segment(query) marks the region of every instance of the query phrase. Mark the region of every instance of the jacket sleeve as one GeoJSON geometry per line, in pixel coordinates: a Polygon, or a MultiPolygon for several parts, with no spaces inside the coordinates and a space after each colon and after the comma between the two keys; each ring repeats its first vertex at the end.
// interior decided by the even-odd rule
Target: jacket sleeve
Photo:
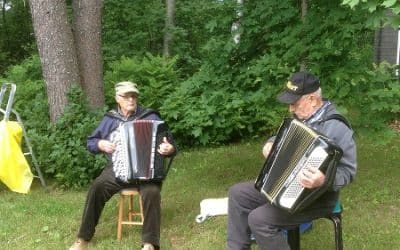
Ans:
{"type": "Polygon", "coordinates": [[[356,146],[353,135],[353,131],[349,128],[343,123],[339,121],[335,120],[331,120],[326,122],[324,130],[326,131],[325,135],[333,140],[343,151],[343,155],[337,167],[337,170],[334,182],[331,190],[336,191],[347,185],[353,181],[355,177],[357,169],[357,157],[356,146]]]}
{"type": "Polygon", "coordinates": [[[116,128],[118,125],[116,121],[106,116],[102,118],[102,120],[98,126],[87,139],[87,147],[88,151],[94,154],[101,153],[101,151],[98,146],[98,142],[103,139],[107,139],[112,130],[116,128]]]}

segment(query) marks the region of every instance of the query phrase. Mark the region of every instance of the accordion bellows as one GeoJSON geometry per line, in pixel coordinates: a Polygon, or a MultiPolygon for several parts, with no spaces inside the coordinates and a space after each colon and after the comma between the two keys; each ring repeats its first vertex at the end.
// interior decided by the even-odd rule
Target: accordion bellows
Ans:
{"type": "Polygon", "coordinates": [[[124,182],[130,182],[134,180],[162,180],[166,177],[166,172],[164,168],[164,157],[157,152],[157,147],[161,144],[163,136],[166,136],[167,130],[166,122],[153,120],[134,120],[134,121],[122,123],[110,136],[110,140],[116,145],[116,149],[111,157],[113,165],[113,169],[117,178],[124,182]]]}
{"type": "Polygon", "coordinates": [[[255,187],[266,196],[267,200],[273,204],[291,213],[297,212],[308,206],[324,192],[332,183],[335,177],[337,164],[342,155],[342,150],[337,146],[328,138],[312,129],[303,123],[295,119],[287,118],[284,121],[278,131],[276,139],[255,183],[255,187]],[[313,189],[307,189],[301,186],[298,180],[298,176],[304,169],[313,167],[317,168],[325,174],[325,182],[322,187],[313,189]]]}

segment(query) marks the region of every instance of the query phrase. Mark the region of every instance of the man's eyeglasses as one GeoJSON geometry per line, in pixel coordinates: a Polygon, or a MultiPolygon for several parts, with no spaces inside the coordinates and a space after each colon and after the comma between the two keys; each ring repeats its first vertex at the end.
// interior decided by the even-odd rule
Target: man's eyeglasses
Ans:
{"type": "Polygon", "coordinates": [[[136,95],[117,95],[119,96],[125,100],[134,99],[138,98],[137,97],[136,95]]]}

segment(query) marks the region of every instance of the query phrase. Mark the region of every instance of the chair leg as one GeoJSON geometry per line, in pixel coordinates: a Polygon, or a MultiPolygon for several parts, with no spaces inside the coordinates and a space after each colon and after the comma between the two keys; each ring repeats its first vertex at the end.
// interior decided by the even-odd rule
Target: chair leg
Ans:
{"type": "MultiPolygon", "coordinates": [[[[330,216],[324,217],[332,221],[334,225],[335,235],[335,240],[336,250],[343,250],[342,226],[341,219],[341,215],[339,212],[338,214],[334,214],[330,216]]],[[[290,247],[291,250],[300,250],[300,228],[299,226],[294,228],[287,230],[288,243],[290,247]]]]}
{"type": "Polygon", "coordinates": [[[300,229],[298,225],[297,227],[296,227],[292,229],[287,230],[287,234],[288,242],[289,245],[291,250],[300,250],[300,229]]]}
{"type": "Polygon", "coordinates": [[[123,214],[124,200],[124,196],[122,195],[120,195],[119,210],[118,217],[117,234],[117,239],[120,240],[121,240],[122,236],[122,226],[123,214]]]}
{"type": "Polygon", "coordinates": [[[336,250],[343,250],[343,244],[342,233],[341,216],[342,215],[338,214],[328,218],[333,222],[335,231],[335,240],[336,250]]]}

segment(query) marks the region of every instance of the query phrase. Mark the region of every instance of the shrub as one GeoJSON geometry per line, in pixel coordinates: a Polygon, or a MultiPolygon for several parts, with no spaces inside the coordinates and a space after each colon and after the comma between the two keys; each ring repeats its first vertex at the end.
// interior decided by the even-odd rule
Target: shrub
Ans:
{"type": "Polygon", "coordinates": [[[34,139],[39,160],[41,166],[45,166],[45,172],[47,175],[54,176],[61,186],[66,187],[78,187],[87,185],[91,180],[97,176],[106,163],[105,157],[101,155],[91,155],[86,149],[86,139],[98,123],[104,110],[96,112],[89,109],[86,100],[80,87],[74,85],[68,94],[69,102],[63,114],[55,124],[49,125],[47,134],[35,134],[34,139]]]}
{"type": "Polygon", "coordinates": [[[109,106],[115,106],[115,101],[114,96],[115,92],[114,87],[117,82],[124,81],[131,81],[138,84],[140,95],[139,102],[148,107],[158,110],[163,105],[164,99],[174,92],[179,80],[179,73],[175,68],[176,58],[165,58],[161,56],[154,56],[148,53],[142,58],[132,58],[122,57],[121,59],[110,64],[110,70],[105,72],[105,85],[106,101],[109,106]]]}

